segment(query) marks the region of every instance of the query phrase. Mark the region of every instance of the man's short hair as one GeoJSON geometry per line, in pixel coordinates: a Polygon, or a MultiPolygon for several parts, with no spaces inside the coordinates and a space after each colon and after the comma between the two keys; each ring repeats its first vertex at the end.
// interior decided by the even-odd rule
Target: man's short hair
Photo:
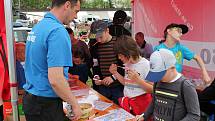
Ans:
{"type": "Polygon", "coordinates": [[[137,32],[136,35],[137,37],[137,35],[140,36],[144,37],[144,34],[141,32],[137,32]]]}
{"type": "Polygon", "coordinates": [[[68,1],[71,2],[72,5],[76,5],[78,1],[81,1],[79,0],[52,0],[52,7],[51,5],[52,9],[54,7],[58,7],[64,4],[68,1]]]}

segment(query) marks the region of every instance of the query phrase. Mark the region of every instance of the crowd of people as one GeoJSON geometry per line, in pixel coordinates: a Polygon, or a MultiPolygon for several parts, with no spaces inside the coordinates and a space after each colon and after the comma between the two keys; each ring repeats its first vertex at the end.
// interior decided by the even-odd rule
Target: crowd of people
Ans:
{"type": "Polygon", "coordinates": [[[89,38],[90,40],[88,45],[84,42],[76,38],[72,29],[64,26],[69,24],[72,20],[76,18],[80,8],[80,0],[53,0],[52,4],[52,8],[39,23],[35,25],[29,35],[26,43],[16,43],[16,60],[17,78],[20,88],[25,90],[23,101],[23,108],[25,115],[27,121],[62,121],[66,118],[63,111],[62,100],[68,102],[72,107],[74,115],[73,120],[79,119],[82,114],[80,107],[75,97],[71,92],[68,83],[68,73],[74,75],[78,75],[80,81],[86,83],[88,79],[91,79],[93,89],[97,91],[120,106],[127,111],[136,116],[136,120],[142,120],[149,121],[153,120],[162,121],[199,121],[201,116],[201,111],[209,115],[215,114],[215,105],[211,103],[215,98],[215,82],[210,77],[200,56],[184,45],[180,43],[181,36],[189,32],[188,26],[182,24],[170,23],[164,30],[164,40],[160,41],[157,46],[153,47],[144,37],[144,32],[136,32],[133,39],[131,33],[123,26],[127,20],[127,16],[126,12],[119,10],[115,12],[112,26],[107,21],[99,20],[92,23],[89,38]],[[195,60],[198,64],[202,73],[202,79],[208,87],[201,91],[197,91],[189,79],[183,76],[182,72],[184,59],[189,60],[195,60]],[[24,68],[21,63],[25,61],[24,68]]]}

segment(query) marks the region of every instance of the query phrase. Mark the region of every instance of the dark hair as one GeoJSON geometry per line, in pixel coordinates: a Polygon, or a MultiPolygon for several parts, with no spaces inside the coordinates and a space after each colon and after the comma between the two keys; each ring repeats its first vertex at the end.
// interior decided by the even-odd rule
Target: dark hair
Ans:
{"type": "Polygon", "coordinates": [[[167,30],[175,27],[183,29],[182,30],[182,34],[186,34],[189,30],[188,26],[183,24],[180,24],[172,23],[168,25],[167,25],[164,31],[164,40],[162,40],[159,42],[160,44],[166,41],[167,35],[168,34],[167,30]]]}
{"type": "Polygon", "coordinates": [[[81,1],[79,0],[52,0],[52,3],[51,8],[56,7],[58,7],[64,4],[68,1],[74,6],[76,5],[78,1],[81,1]]]}
{"type": "Polygon", "coordinates": [[[144,34],[141,32],[137,32],[136,35],[137,37],[137,35],[140,36],[144,37],[144,34]]]}
{"type": "Polygon", "coordinates": [[[84,56],[84,52],[80,49],[75,49],[72,54],[74,57],[78,58],[85,59],[84,56]]]}
{"type": "Polygon", "coordinates": [[[132,58],[136,60],[137,59],[138,59],[140,55],[140,51],[138,46],[134,39],[132,37],[125,35],[121,35],[123,36],[118,37],[114,45],[114,49],[116,54],[121,54],[127,57],[128,58],[132,57],[132,58]]]}
{"type": "Polygon", "coordinates": [[[73,30],[71,28],[67,27],[66,28],[67,32],[70,34],[74,34],[73,30]]]}
{"type": "Polygon", "coordinates": [[[126,12],[122,10],[119,10],[114,13],[113,24],[124,24],[127,20],[127,16],[126,12]]]}
{"type": "Polygon", "coordinates": [[[168,34],[167,31],[164,31],[164,37],[163,35],[164,39],[159,41],[159,44],[164,43],[166,41],[167,35],[168,34]]]}

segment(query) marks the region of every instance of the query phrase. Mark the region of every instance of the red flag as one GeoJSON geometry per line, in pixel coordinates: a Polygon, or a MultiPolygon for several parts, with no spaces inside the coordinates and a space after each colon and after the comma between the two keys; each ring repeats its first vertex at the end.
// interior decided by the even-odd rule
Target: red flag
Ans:
{"type": "Polygon", "coordinates": [[[0,17],[1,15],[0,24],[0,98],[2,98],[4,100],[9,100],[10,98],[10,93],[9,76],[8,66],[7,55],[8,55],[7,52],[6,35],[5,23],[4,6],[4,0],[0,0],[0,17]]]}

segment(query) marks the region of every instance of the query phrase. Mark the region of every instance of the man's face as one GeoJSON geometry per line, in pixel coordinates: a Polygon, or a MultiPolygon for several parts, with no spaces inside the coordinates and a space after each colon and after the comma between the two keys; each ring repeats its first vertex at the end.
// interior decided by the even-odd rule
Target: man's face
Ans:
{"type": "Polygon", "coordinates": [[[137,44],[141,47],[144,41],[144,37],[140,36],[141,35],[136,35],[135,38],[137,44]]]}
{"type": "Polygon", "coordinates": [[[109,30],[108,32],[108,28],[107,30],[103,31],[101,36],[97,37],[96,38],[97,42],[102,43],[103,43],[107,42],[108,38],[109,30]]]}
{"type": "Polygon", "coordinates": [[[77,14],[80,10],[80,1],[77,2],[75,6],[71,4],[72,3],[68,1],[66,4],[66,13],[65,17],[66,15],[64,22],[64,24],[68,25],[71,21],[77,18],[77,14]]]}
{"type": "Polygon", "coordinates": [[[25,46],[24,45],[22,46],[18,46],[16,49],[16,59],[19,61],[24,62],[25,60],[25,46]]]}

